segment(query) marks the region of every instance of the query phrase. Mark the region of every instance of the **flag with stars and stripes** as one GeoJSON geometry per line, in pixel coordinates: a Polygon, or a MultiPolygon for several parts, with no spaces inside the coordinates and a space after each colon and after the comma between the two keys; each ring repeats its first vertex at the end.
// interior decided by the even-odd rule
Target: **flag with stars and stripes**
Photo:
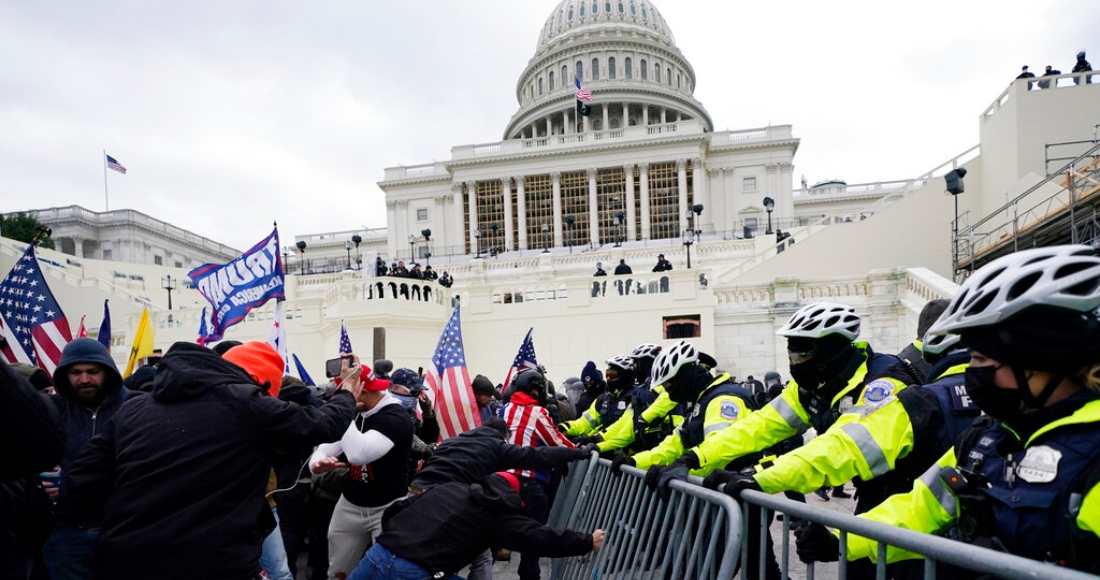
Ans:
{"type": "Polygon", "coordinates": [[[270,345],[275,349],[284,360],[284,374],[289,374],[289,361],[288,357],[283,300],[276,300],[276,311],[272,326],[265,340],[270,345]]]}
{"type": "Polygon", "coordinates": [[[35,247],[30,245],[0,284],[0,334],[6,341],[2,348],[5,357],[10,363],[19,362],[33,364],[52,374],[60,360],[62,351],[66,344],[72,340],[72,334],[65,316],[47,284],[35,255],[35,247]]]}
{"type": "Polygon", "coordinates": [[[515,358],[503,384],[505,388],[509,385],[511,380],[514,375],[525,369],[537,369],[537,362],[532,339],[532,327],[528,332],[515,358]]]}
{"type": "Polygon", "coordinates": [[[206,346],[208,334],[208,328],[206,314],[206,308],[204,307],[200,316],[200,324],[196,341],[199,345],[206,346]]]}
{"type": "Polygon", "coordinates": [[[437,419],[440,429],[441,439],[447,439],[480,425],[480,418],[471,385],[471,381],[466,367],[460,322],[460,307],[456,307],[442,334],[428,369],[426,381],[434,397],[437,419]]]}
{"type": "Polygon", "coordinates": [[[339,347],[339,355],[343,356],[354,353],[343,320],[341,322],[341,331],[339,347]]]}

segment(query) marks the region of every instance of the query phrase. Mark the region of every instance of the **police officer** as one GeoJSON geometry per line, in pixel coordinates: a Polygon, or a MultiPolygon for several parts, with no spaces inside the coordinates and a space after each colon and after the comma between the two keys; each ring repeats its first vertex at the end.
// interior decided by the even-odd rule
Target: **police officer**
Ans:
{"type": "MultiPolygon", "coordinates": [[[[919,480],[908,493],[896,495],[861,517],[929,533],[946,533],[966,542],[1094,573],[1100,570],[1100,494],[1097,490],[1100,474],[1100,352],[1100,260],[1090,246],[1073,245],[1026,250],[997,259],[977,271],[962,286],[948,308],[929,332],[958,334],[972,355],[965,376],[968,395],[985,412],[919,480]]],[[[817,525],[805,528],[798,537],[798,554],[803,561],[836,560],[838,539],[817,525]]],[[[876,541],[848,534],[848,558],[878,558],[876,541]]],[[[890,562],[914,556],[889,546],[885,555],[890,562]]]]}
{"type": "MultiPolygon", "coordinates": [[[[689,470],[694,468],[677,459],[710,437],[750,414],[753,409],[752,396],[741,386],[731,382],[728,373],[714,378],[700,362],[700,354],[693,345],[685,341],[680,341],[657,356],[652,369],[652,384],[664,385],[669,398],[675,403],[684,405],[685,415],[683,424],[654,448],[629,457],[617,457],[612,464],[613,472],[625,464],[648,470],[646,484],[656,489],[662,466],[672,464],[673,473],[682,473],[682,479],[686,479],[689,470]]],[[[695,473],[702,476],[723,465],[713,464],[708,471],[699,470],[695,473]]],[[[667,498],[667,486],[662,486],[663,493],[667,498]]]]}
{"type": "Polygon", "coordinates": [[[639,389],[650,389],[653,398],[648,400],[640,400],[630,407],[627,412],[601,434],[598,444],[601,453],[629,448],[631,452],[638,452],[653,448],[672,432],[673,428],[683,419],[680,415],[672,412],[678,407],[669,397],[663,386],[658,384],[651,384],[651,372],[654,361],[663,348],[659,345],[647,343],[636,346],[631,355],[634,362],[636,381],[639,389]]]}
{"type": "Polygon", "coordinates": [[[634,360],[630,356],[620,355],[606,361],[607,368],[604,374],[607,390],[597,398],[587,410],[577,419],[563,424],[559,429],[566,435],[574,438],[575,443],[582,445],[598,441],[601,432],[619,420],[636,399],[645,407],[649,405],[655,397],[649,389],[635,386],[634,360]]]}
{"type": "Polygon", "coordinates": [[[727,480],[726,492],[738,499],[742,489],[762,490],[771,493],[791,490],[806,493],[826,485],[839,486],[854,478],[859,495],[856,511],[865,511],[888,497],[888,479],[869,483],[888,474],[911,448],[913,435],[904,405],[896,404],[898,395],[914,378],[904,373],[905,368],[896,356],[874,353],[867,344],[854,342],[859,333],[861,321],[852,308],[842,304],[823,302],[808,305],[797,311],[777,333],[787,337],[791,373],[794,380],[763,409],[707,441],[677,461],[705,469],[763,449],[814,427],[819,435],[804,446],[772,460],[753,476],[716,475],[706,484],[715,486],[727,480]],[[839,409],[850,402],[855,403],[847,413],[839,409]]]}

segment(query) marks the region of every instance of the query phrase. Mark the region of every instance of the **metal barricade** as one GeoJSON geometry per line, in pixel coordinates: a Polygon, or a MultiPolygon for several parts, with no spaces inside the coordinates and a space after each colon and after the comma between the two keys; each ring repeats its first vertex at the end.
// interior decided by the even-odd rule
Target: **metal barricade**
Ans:
{"type": "MultiPolygon", "coordinates": [[[[846,555],[846,537],[850,532],[879,542],[875,567],[875,578],[883,580],[887,577],[886,560],[887,545],[924,555],[923,579],[933,580],[937,574],[936,563],[940,562],[993,577],[1014,580],[1096,580],[1097,576],[993,550],[973,546],[946,538],[905,529],[787,499],[781,496],[746,490],[742,494],[744,518],[748,519],[748,510],[759,509],[767,516],[770,510],[790,516],[782,518],[782,532],[777,540],[778,555],[783,578],[801,578],[815,580],[815,568],[823,568],[822,576],[844,579],[849,577],[846,555]],[[789,556],[794,552],[791,545],[790,517],[811,521],[840,530],[840,546],[839,563],[802,564],[795,560],[802,570],[790,568],[789,556]]],[[[763,547],[758,554],[746,554],[746,557],[760,557],[762,563],[765,555],[763,547]]],[[[747,533],[774,533],[771,529],[747,531],[747,533]]],[[[746,534],[742,548],[748,544],[746,534]]],[[[747,578],[743,571],[740,577],[747,578]]]]}
{"type": "Polygon", "coordinates": [[[572,463],[569,476],[563,480],[547,522],[553,527],[589,531],[604,529],[607,533],[602,550],[582,557],[551,560],[550,577],[555,580],[584,579],[682,578],[728,580],[734,577],[742,535],[740,506],[731,498],[690,483],[673,482],[670,500],[664,501],[644,485],[644,471],[628,466],[623,467],[619,476],[611,474],[610,461],[593,457],[590,461],[572,463]]]}

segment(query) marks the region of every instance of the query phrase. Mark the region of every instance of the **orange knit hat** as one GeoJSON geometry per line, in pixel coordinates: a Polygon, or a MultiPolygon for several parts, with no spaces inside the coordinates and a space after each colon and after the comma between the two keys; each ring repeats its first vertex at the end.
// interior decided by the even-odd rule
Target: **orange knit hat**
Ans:
{"type": "Polygon", "coordinates": [[[272,397],[277,397],[281,388],[285,367],[285,362],[275,349],[265,342],[252,341],[230,349],[223,354],[223,358],[245,370],[256,384],[264,388],[272,397]]]}

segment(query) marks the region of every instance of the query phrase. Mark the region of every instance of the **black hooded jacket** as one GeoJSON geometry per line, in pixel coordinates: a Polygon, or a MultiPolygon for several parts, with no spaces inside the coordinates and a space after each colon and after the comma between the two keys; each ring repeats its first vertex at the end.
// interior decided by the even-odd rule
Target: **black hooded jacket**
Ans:
{"type": "Polygon", "coordinates": [[[165,578],[243,579],[258,576],[262,536],[256,519],[266,507],[264,494],[272,463],[271,449],[338,440],[355,416],[355,401],[349,392],[337,391],[323,408],[304,407],[266,395],[245,371],[202,346],[183,342],[175,344],[160,362],[151,394],[130,400],[86,447],[70,467],[69,480],[61,489],[59,520],[103,517],[96,557],[99,577],[116,579],[165,578]]]}
{"type": "Polygon", "coordinates": [[[430,573],[444,572],[449,576],[468,564],[480,553],[493,545],[535,556],[560,557],[586,554],[593,549],[591,534],[567,530],[557,531],[525,516],[519,495],[503,477],[493,475],[474,483],[448,483],[397,503],[386,511],[383,517],[383,531],[377,542],[397,555],[418,564],[430,573]]]}
{"type": "Polygon", "coordinates": [[[424,464],[411,483],[413,487],[424,489],[448,482],[472,483],[495,472],[510,469],[548,469],[560,464],[589,457],[581,450],[562,447],[523,447],[507,443],[500,431],[486,426],[481,426],[453,437],[439,444],[433,454],[424,464]]]}

